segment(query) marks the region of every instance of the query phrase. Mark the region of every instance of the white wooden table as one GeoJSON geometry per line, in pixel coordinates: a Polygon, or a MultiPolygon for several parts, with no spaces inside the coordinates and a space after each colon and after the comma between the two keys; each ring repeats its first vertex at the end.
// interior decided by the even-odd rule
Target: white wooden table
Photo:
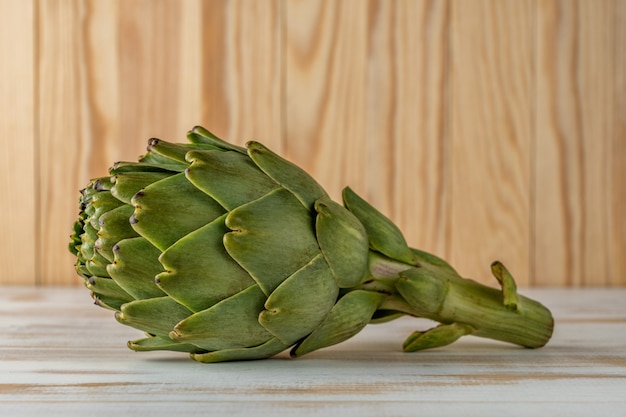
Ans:
{"type": "Polygon", "coordinates": [[[0,416],[181,416],[372,416],[574,416],[626,416],[626,289],[544,290],[520,290],[546,304],[556,316],[556,329],[552,341],[540,350],[529,350],[476,338],[468,337],[448,347],[430,351],[407,354],[401,351],[401,343],[414,329],[428,327],[431,323],[408,318],[385,324],[368,326],[363,332],[347,342],[294,360],[284,354],[269,360],[212,364],[193,363],[185,354],[168,352],[134,353],[126,348],[125,341],[142,336],[138,331],[119,325],[108,311],[92,306],[87,290],[80,288],[28,288],[0,287],[0,416]]]}

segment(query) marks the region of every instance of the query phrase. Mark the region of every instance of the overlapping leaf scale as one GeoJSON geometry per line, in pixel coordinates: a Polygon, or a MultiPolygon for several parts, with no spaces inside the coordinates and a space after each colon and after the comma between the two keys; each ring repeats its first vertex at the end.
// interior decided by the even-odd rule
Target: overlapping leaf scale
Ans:
{"type": "Polygon", "coordinates": [[[113,262],[107,266],[107,271],[109,275],[117,284],[136,299],[141,299],[158,297],[166,295],[155,283],[155,276],[164,270],[158,260],[161,252],[143,237],[124,238],[113,247],[114,258],[113,262]]]}
{"type": "Polygon", "coordinates": [[[168,294],[195,312],[209,308],[216,303],[237,293],[256,283],[250,276],[238,263],[234,261],[226,251],[223,244],[223,235],[229,231],[225,224],[225,215],[219,217],[210,223],[183,237],[163,252],[159,259],[166,271],[161,273],[157,277],[158,286],[168,294]]]}
{"type": "Polygon", "coordinates": [[[150,336],[148,337],[128,342],[128,347],[133,350],[138,351],[147,351],[164,350],[193,353],[194,352],[198,353],[203,350],[194,345],[186,343],[182,343],[174,341],[168,337],[160,336],[150,336]]]}
{"type": "Polygon", "coordinates": [[[122,305],[123,305],[134,300],[132,296],[127,293],[114,281],[108,277],[99,277],[93,276],[88,278],[85,282],[86,287],[91,291],[97,305],[113,310],[119,311],[122,305]]]}
{"type": "Polygon", "coordinates": [[[185,157],[188,152],[194,150],[225,150],[213,144],[205,143],[173,143],[154,138],[149,140],[148,147],[148,153],[140,160],[145,163],[147,158],[149,162],[160,162],[168,165],[171,164],[180,164],[187,166],[188,164],[185,157]]]}
{"type": "Polygon", "coordinates": [[[324,318],[335,303],[339,290],[333,276],[321,252],[308,263],[284,280],[268,298],[265,304],[265,309],[259,316],[259,322],[274,335],[284,343],[291,344],[313,331],[324,318]]]}
{"type": "Polygon", "coordinates": [[[226,226],[232,231],[225,234],[223,242],[227,251],[254,279],[267,297],[287,278],[314,258],[320,251],[314,234],[312,217],[292,193],[283,188],[278,188],[258,199],[243,205],[231,211],[226,218],[226,226]]]}
{"type": "Polygon", "coordinates": [[[262,172],[250,159],[247,155],[235,152],[205,151],[191,151],[187,156],[190,165],[186,172],[187,177],[191,183],[217,201],[229,211],[265,195],[272,190],[279,188],[278,184],[262,172]]]}
{"type": "Polygon", "coordinates": [[[137,232],[132,228],[129,220],[134,211],[133,207],[125,204],[112,209],[101,215],[98,220],[100,228],[97,234],[98,238],[95,243],[95,250],[109,262],[113,262],[114,257],[113,248],[120,240],[139,236],[137,232]]]}
{"type": "Polygon", "coordinates": [[[149,185],[135,195],[132,200],[135,210],[131,219],[132,227],[141,235],[162,251],[187,234],[212,221],[223,214],[225,210],[217,202],[197,188],[187,180],[184,173],[178,173],[149,185]]]}
{"type": "Polygon", "coordinates": [[[195,126],[192,130],[188,132],[187,137],[189,141],[193,144],[204,144],[211,145],[218,149],[226,151],[233,151],[241,153],[246,155],[246,150],[243,148],[225,141],[219,138],[211,132],[201,126],[195,126]]]}
{"type": "Polygon", "coordinates": [[[258,316],[263,307],[266,297],[257,285],[252,285],[244,290],[216,304],[210,308],[194,314],[178,323],[170,334],[171,339],[181,342],[191,343],[209,351],[256,346],[262,344],[273,337],[258,321],[258,316]]]}
{"type": "Polygon", "coordinates": [[[348,339],[362,330],[370,321],[375,311],[380,305],[385,297],[385,295],[377,292],[361,290],[355,290],[349,292],[339,299],[319,326],[302,340],[297,345],[291,352],[291,356],[300,356],[318,349],[336,344],[348,339]]]}
{"type": "Polygon", "coordinates": [[[393,259],[399,260],[408,264],[413,265],[417,262],[416,256],[409,247],[402,233],[394,223],[347,186],[343,191],[342,196],[345,207],[356,216],[366,229],[369,240],[369,244],[372,249],[381,253],[393,259]]]}
{"type": "Polygon", "coordinates": [[[298,166],[276,154],[260,143],[252,141],[247,143],[247,150],[250,157],[254,162],[262,171],[276,182],[291,192],[302,204],[308,211],[313,212],[313,206],[316,200],[327,195],[323,188],[308,174],[298,166]]]}
{"type": "Polygon", "coordinates": [[[110,195],[110,182],[108,178],[102,178],[93,181],[82,193],[81,204],[84,210],[81,214],[82,222],[82,232],[81,236],[82,244],[75,249],[80,255],[77,260],[76,268],[80,275],[86,279],[85,284],[92,292],[97,304],[112,309],[119,309],[122,304],[133,299],[130,295],[110,279],[106,267],[109,262],[96,248],[100,229],[100,217],[121,207],[121,203],[110,195]]]}
{"type": "Polygon", "coordinates": [[[173,173],[169,171],[113,171],[112,181],[113,185],[111,189],[111,194],[124,203],[130,205],[132,197],[143,188],[159,180],[163,179],[172,175],[173,173]]]}
{"type": "Polygon", "coordinates": [[[116,319],[121,323],[161,337],[169,337],[169,334],[175,325],[193,313],[169,296],[167,296],[153,298],[136,300],[125,304],[121,306],[120,310],[116,315],[116,319]]]}
{"type": "Polygon", "coordinates": [[[369,244],[368,236],[364,227],[353,214],[337,203],[327,197],[323,197],[314,202],[317,215],[315,227],[318,241],[322,252],[333,273],[337,285],[342,288],[354,287],[360,283],[367,275],[369,244]]]}
{"type": "Polygon", "coordinates": [[[288,348],[291,344],[286,344],[274,337],[270,339],[266,342],[260,345],[248,347],[227,349],[204,353],[192,353],[191,356],[194,360],[201,362],[209,363],[229,361],[248,360],[267,358],[279,353],[288,348]]]}

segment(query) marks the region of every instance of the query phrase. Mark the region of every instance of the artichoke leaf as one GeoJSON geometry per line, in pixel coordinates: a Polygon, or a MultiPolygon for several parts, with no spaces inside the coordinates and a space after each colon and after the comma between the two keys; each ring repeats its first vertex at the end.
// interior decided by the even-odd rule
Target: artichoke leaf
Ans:
{"type": "Polygon", "coordinates": [[[97,234],[98,230],[94,228],[90,221],[83,224],[83,232],[80,236],[82,242],[79,248],[77,249],[85,260],[90,260],[95,254],[95,242],[98,238],[97,234]]]}
{"type": "Polygon", "coordinates": [[[232,144],[221,139],[211,132],[203,127],[199,126],[195,126],[192,130],[188,132],[187,137],[190,142],[194,144],[206,144],[214,146],[215,148],[227,151],[235,151],[243,154],[247,154],[245,148],[232,144]]]}
{"type": "Polygon", "coordinates": [[[126,292],[115,282],[111,278],[91,276],[88,280],[85,281],[85,285],[91,292],[96,301],[96,304],[118,311],[122,305],[133,300],[133,297],[126,292]]]}
{"type": "Polygon", "coordinates": [[[93,208],[93,212],[88,214],[90,215],[89,220],[92,226],[98,231],[100,227],[99,222],[100,217],[104,214],[113,209],[120,207],[123,203],[112,195],[109,191],[102,191],[93,194],[91,198],[91,207],[93,208]]]}
{"type": "Polygon", "coordinates": [[[307,210],[312,211],[314,202],[318,199],[327,195],[323,188],[307,173],[301,168],[276,154],[260,143],[252,141],[246,144],[247,150],[250,157],[259,168],[280,185],[292,192],[307,210]]]}
{"type": "Polygon", "coordinates": [[[194,352],[203,351],[196,346],[191,344],[189,344],[176,342],[166,337],[155,336],[153,337],[149,337],[128,342],[128,347],[135,351],[147,351],[164,350],[182,352],[194,352]]]}
{"type": "Polygon", "coordinates": [[[267,176],[245,155],[235,152],[205,151],[194,151],[187,154],[187,159],[191,163],[186,172],[187,177],[194,185],[217,201],[228,210],[232,210],[246,203],[257,199],[280,186],[267,176]]]}
{"type": "Polygon", "coordinates": [[[140,160],[143,162],[138,162],[118,161],[111,167],[109,171],[112,176],[115,176],[121,173],[144,172],[158,172],[170,175],[182,172],[186,169],[188,164],[166,160],[158,162],[151,162],[145,159],[146,155],[140,160]]]}
{"type": "Polygon", "coordinates": [[[224,224],[226,214],[212,222],[183,237],[163,252],[159,259],[166,271],[157,275],[157,282],[160,288],[179,302],[195,312],[207,309],[216,303],[237,293],[255,283],[248,273],[236,262],[227,253],[222,242],[224,234],[230,230],[224,224]]]}
{"type": "Polygon", "coordinates": [[[366,277],[368,261],[369,243],[365,228],[353,214],[342,206],[326,196],[316,201],[315,208],[318,214],[316,220],[316,233],[320,248],[334,276],[338,286],[342,288],[355,287],[366,277]]]}
{"type": "Polygon", "coordinates": [[[137,232],[132,228],[129,220],[132,215],[134,210],[132,206],[126,205],[122,205],[103,214],[99,219],[100,228],[98,232],[98,238],[95,243],[95,249],[106,259],[112,263],[114,258],[113,249],[114,245],[123,239],[130,238],[138,236],[137,232]]]}
{"type": "Polygon", "coordinates": [[[136,300],[122,305],[120,310],[115,316],[117,320],[121,323],[158,336],[167,337],[176,324],[193,313],[170,297],[164,296],[164,297],[136,300]]]}
{"type": "Polygon", "coordinates": [[[214,200],[191,184],[186,178],[184,173],[179,173],[151,184],[136,194],[132,199],[135,210],[130,222],[134,229],[162,251],[187,234],[212,221],[224,213],[224,209],[214,200]],[[170,198],[175,194],[177,198],[170,198]]]}
{"type": "Polygon", "coordinates": [[[110,277],[106,269],[107,265],[108,265],[109,261],[96,251],[86,262],[85,265],[91,276],[97,276],[105,278],[110,278],[110,277]]]}
{"type": "Polygon", "coordinates": [[[187,164],[186,155],[189,151],[196,150],[211,150],[220,149],[213,145],[204,143],[173,143],[158,139],[153,138],[149,140],[148,147],[148,153],[153,155],[157,154],[173,161],[176,163],[187,164]]]}
{"type": "Polygon", "coordinates": [[[258,199],[239,207],[228,214],[225,225],[232,231],[224,235],[224,245],[229,254],[249,273],[267,296],[283,281],[319,254],[319,247],[316,239],[310,214],[289,191],[279,188],[258,199]]]}
{"type": "Polygon", "coordinates": [[[408,246],[404,236],[395,224],[352,190],[347,186],[343,191],[343,196],[344,204],[359,220],[364,226],[367,231],[371,248],[391,258],[413,265],[416,261],[416,257],[408,246]]]}
{"type": "Polygon", "coordinates": [[[276,338],[271,338],[271,339],[258,346],[243,348],[226,349],[207,353],[192,353],[191,358],[199,362],[210,363],[241,360],[252,360],[268,358],[277,354],[290,347],[276,338]]]}
{"type": "Polygon", "coordinates": [[[324,318],[336,302],[339,290],[332,274],[323,256],[319,254],[314,259],[283,282],[268,298],[265,304],[265,309],[259,316],[259,322],[276,337],[287,344],[292,344],[312,331],[324,318]]]}
{"type": "Polygon", "coordinates": [[[473,334],[476,330],[472,326],[460,323],[452,323],[448,324],[441,324],[426,331],[415,331],[403,342],[403,350],[406,352],[414,352],[422,350],[445,346],[454,342],[463,336],[473,334]]]}
{"type": "Polygon", "coordinates": [[[121,172],[116,174],[111,178],[114,184],[111,190],[111,194],[121,201],[127,204],[131,204],[131,200],[134,195],[142,189],[151,184],[172,175],[172,172],[159,171],[155,172],[145,171],[132,171],[130,172],[121,172]]]}
{"type": "Polygon", "coordinates": [[[258,323],[259,312],[263,310],[263,304],[266,297],[256,284],[220,302],[208,309],[194,314],[176,324],[169,336],[172,340],[193,344],[209,351],[246,347],[259,345],[272,338],[271,334],[258,323]]]}
{"type": "Polygon", "coordinates": [[[124,239],[114,246],[113,250],[114,256],[114,261],[107,266],[107,272],[117,284],[136,299],[160,297],[166,295],[155,283],[155,276],[164,270],[158,260],[158,258],[161,252],[143,237],[136,237],[134,238],[124,239]]]}
{"type": "Polygon", "coordinates": [[[438,267],[444,272],[451,273],[455,275],[458,275],[455,269],[447,262],[441,258],[437,256],[432,254],[415,248],[410,248],[415,258],[420,265],[425,264],[430,264],[436,267],[438,267]]]}
{"type": "Polygon", "coordinates": [[[383,294],[370,291],[358,290],[347,292],[332,308],[321,324],[315,328],[313,332],[304,339],[292,350],[291,355],[293,357],[301,356],[312,351],[343,342],[360,332],[370,321],[374,313],[385,297],[383,294]]]}

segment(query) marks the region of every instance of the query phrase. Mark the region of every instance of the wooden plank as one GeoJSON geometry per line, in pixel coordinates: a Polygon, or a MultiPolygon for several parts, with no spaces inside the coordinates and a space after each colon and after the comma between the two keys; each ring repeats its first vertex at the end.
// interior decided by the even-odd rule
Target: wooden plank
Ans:
{"type": "Polygon", "coordinates": [[[365,141],[366,104],[365,100],[367,40],[367,23],[368,3],[359,0],[335,1],[306,0],[285,3],[285,100],[284,104],[285,124],[285,155],[311,173],[334,199],[340,199],[341,189],[349,185],[362,194],[366,189],[365,174],[368,168],[365,141]]]}
{"type": "Polygon", "coordinates": [[[120,141],[124,143],[141,144],[142,151],[149,137],[157,137],[173,141],[185,141],[185,133],[200,121],[202,92],[200,88],[202,43],[198,42],[201,35],[201,1],[181,2],[171,0],[156,2],[148,0],[129,2],[119,1],[116,40],[119,80],[117,87],[120,95],[119,118],[120,141]]]}
{"type": "Polygon", "coordinates": [[[184,135],[200,118],[200,89],[189,86],[194,78],[199,81],[200,67],[186,64],[183,59],[200,54],[200,44],[188,42],[198,38],[199,26],[192,16],[199,16],[199,3],[186,2],[182,8],[176,1],[152,2],[62,1],[39,1],[39,49],[40,155],[41,211],[40,218],[41,282],[46,284],[79,283],[72,268],[73,259],[65,249],[70,227],[77,212],[77,191],[93,177],[104,175],[111,164],[119,159],[134,160],[144,152],[147,140],[154,136],[172,140],[184,140],[184,135]],[[195,90],[193,97],[180,96],[195,90]]]}
{"type": "Polygon", "coordinates": [[[626,229],[626,2],[615,0],[615,6],[613,27],[615,31],[614,51],[614,95],[613,99],[614,105],[614,128],[612,138],[612,146],[610,150],[612,170],[610,174],[611,190],[611,218],[610,222],[611,246],[611,263],[612,267],[609,285],[626,285],[626,229]]]}
{"type": "Polygon", "coordinates": [[[243,145],[247,140],[258,140],[278,152],[282,152],[282,52],[281,3],[277,0],[261,2],[251,2],[244,0],[203,2],[202,17],[202,110],[201,119],[208,129],[227,140],[243,145]]]}
{"type": "Polygon", "coordinates": [[[35,240],[37,188],[35,178],[35,114],[36,108],[34,90],[35,73],[33,28],[34,24],[34,11],[32,2],[23,2],[12,0],[0,0],[0,71],[0,108],[3,114],[0,126],[0,227],[3,236],[0,242],[0,263],[4,272],[0,277],[0,284],[31,284],[35,281],[38,253],[33,244],[35,240]]]}
{"type": "Polygon", "coordinates": [[[5,288],[0,293],[0,325],[4,329],[0,344],[0,413],[5,416],[128,416],[140,409],[149,416],[207,415],[250,416],[356,416],[363,417],[429,415],[485,417],[498,416],[622,416],[626,407],[626,311],[623,306],[626,289],[538,290],[529,294],[551,308],[556,319],[556,333],[547,346],[536,350],[517,348],[468,336],[446,347],[426,352],[404,353],[399,349],[403,339],[414,330],[430,323],[411,318],[404,318],[384,324],[368,326],[352,339],[297,359],[289,359],[287,352],[267,360],[213,364],[196,363],[180,352],[130,352],[125,342],[142,336],[140,331],[117,323],[110,312],[94,306],[85,288],[5,288]]]}
{"type": "Polygon", "coordinates": [[[463,275],[492,283],[488,265],[497,258],[507,265],[520,284],[529,283],[529,251],[530,243],[529,216],[532,107],[533,3],[529,1],[458,0],[452,2],[451,65],[451,130],[450,134],[451,252],[450,259],[463,275]]]}
{"type": "Polygon", "coordinates": [[[536,195],[535,199],[536,237],[535,254],[537,283],[570,286],[626,283],[624,275],[616,274],[622,267],[625,232],[623,207],[619,202],[625,191],[623,164],[623,134],[619,126],[624,124],[623,87],[618,83],[626,68],[615,57],[624,56],[624,40],[617,40],[618,23],[616,9],[619,2],[609,0],[601,1],[574,1],[539,2],[537,77],[536,195]]]}
{"type": "MultiPolygon", "coordinates": [[[[88,103],[89,97],[94,97],[88,77],[89,59],[85,56],[89,39],[82,31],[81,18],[88,14],[88,3],[65,0],[55,1],[40,1],[36,3],[38,18],[38,91],[39,109],[38,132],[38,152],[39,210],[38,249],[41,253],[40,259],[41,271],[37,281],[44,284],[79,282],[72,269],[73,259],[67,250],[59,249],[67,247],[71,225],[77,214],[78,190],[86,184],[93,171],[99,168],[101,173],[106,172],[106,152],[102,152],[102,147],[106,147],[110,137],[100,135],[104,132],[97,132],[98,143],[90,136],[97,133],[91,128],[92,122],[98,129],[107,124],[91,111],[88,103]]],[[[102,55],[107,56],[108,49],[103,46],[102,55]]],[[[102,109],[109,114],[106,102],[102,109]]],[[[106,58],[101,65],[106,65],[106,58]]]]}
{"type": "Polygon", "coordinates": [[[448,81],[447,71],[449,15],[447,2],[402,0],[393,2],[371,1],[368,20],[367,115],[366,119],[367,133],[365,144],[368,169],[364,173],[366,184],[364,197],[380,210],[394,219],[411,245],[447,257],[447,238],[449,233],[448,188],[449,172],[447,147],[448,143],[447,129],[448,81]]]}

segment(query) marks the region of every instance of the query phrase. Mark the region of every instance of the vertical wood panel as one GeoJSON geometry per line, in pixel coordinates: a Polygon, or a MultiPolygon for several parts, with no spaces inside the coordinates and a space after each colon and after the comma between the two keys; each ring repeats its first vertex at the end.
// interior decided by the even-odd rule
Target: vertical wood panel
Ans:
{"type": "Polygon", "coordinates": [[[537,91],[536,220],[536,265],[537,283],[574,286],[587,284],[600,285],[626,281],[616,275],[612,264],[619,265],[623,257],[624,245],[618,241],[624,236],[624,208],[613,204],[614,199],[620,200],[626,190],[622,170],[624,153],[618,151],[625,139],[619,135],[619,123],[624,121],[624,107],[618,104],[623,99],[618,80],[626,69],[623,64],[616,66],[616,57],[624,55],[624,44],[617,41],[616,1],[604,0],[599,1],[584,0],[580,1],[541,1],[539,10],[537,75],[538,79],[537,91]],[[612,251],[611,233],[618,238],[612,243],[618,245],[620,254],[612,251]],[[611,171],[614,163],[616,172],[611,171]]]}
{"type": "MultiPolygon", "coordinates": [[[[120,96],[120,142],[125,143],[145,143],[149,137],[158,137],[168,140],[184,140],[185,133],[198,122],[202,110],[198,107],[200,90],[189,96],[183,96],[181,88],[182,79],[198,85],[200,78],[198,74],[201,69],[182,60],[202,53],[201,43],[186,43],[190,39],[198,39],[200,35],[199,21],[190,17],[194,14],[200,15],[200,2],[186,2],[186,9],[180,6],[185,3],[172,0],[155,2],[148,0],[138,0],[130,2],[120,1],[119,5],[117,46],[119,65],[119,83],[118,88],[120,96]],[[188,27],[183,23],[191,23],[188,27]]],[[[191,89],[188,85],[184,92],[189,93],[191,89]]]]}
{"type": "Polygon", "coordinates": [[[73,261],[65,249],[71,225],[78,210],[76,203],[79,189],[92,177],[105,174],[112,163],[120,159],[133,160],[144,151],[147,140],[152,136],[183,142],[185,133],[196,124],[204,124],[212,130],[215,119],[207,109],[226,108],[226,112],[217,114],[216,127],[225,126],[226,130],[218,132],[241,143],[253,137],[269,137],[265,142],[281,145],[279,32],[278,3],[246,7],[247,2],[153,1],[56,1],[39,1],[39,48],[41,120],[40,131],[41,236],[39,240],[42,253],[42,283],[78,283],[71,265],[73,261]],[[205,16],[224,18],[223,32],[208,31],[205,16]],[[219,75],[211,89],[205,87],[205,65],[209,74],[219,67],[219,75]],[[217,50],[210,47],[218,44],[223,45],[217,50]]]}
{"type": "Polygon", "coordinates": [[[202,37],[204,44],[202,52],[202,102],[203,106],[202,123],[220,137],[242,145],[249,140],[261,141],[277,152],[282,152],[282,41],[281,2],[277,0],[254,2],[238,0],[234,1],[215,1],[203,3],[202,37]]]}
{"type": "Polygon", "coordinates": [[[82,140],[83,130],[89,122],[83,108],[85,90],[88,86],[84,69],[84,51],[78,43],[84,41],[81,31],[82,18],[87,7],[81,1],[38,1],[38,38],[39,110],[38,177],[40,196],[37,243],[41,253],[39,282],[46,284],[66,282],[74,275],[71,267],[73,260],[67,251],[60,252],[59,248],[67,246],[71,223],[77,212],[76,201],[81,179],[85,178],[90,163],[95,163],[101,156],[92,152],[89,141],[82,140]]]}
{"type": "Polygon", "coordinates": [[[462,274],[491,283],[489,264],[497,258],[505,263],[521,284],[527,283],[529,278],[529,248],[530,244],[529,221],[531,123],[532,95],[532,68],[533,44],[532,1],[459,0],[452,2],[452,32],[451,105],[452,119],[451,142],[451,260],[462,274]]]}
{"type": "Polygon", "coordinates": [[[33,245],[35,238],[35,208],[36,197],[34,151],[35,141],[34,60],[34,11],[32,2],[28,1],[18,2],[10,0],[0,0],[0,180],[0,228],[2,235],[0,246],[0,264],[2,268],[0,275],[0,284],[33,284],[35,280],[35,266],[37,262],[37,252],[33,245]]]}
{"type": "Polygon", "coordinates": [[[614,128],[612,138],[612,144],[610,152],[612,169],[610,174],[611,182],[611,218],[610,222],[611,256],[611,263],[612,267],[610,284],[626,286],[626,231],[626,1],[615,0],[615,5],[613,26],[615,31],[614,37],[615,41],[613,46],[614,52],[614,88],[612,100],[615,106],[613,110],[615,117],[612,121],[614,128]]]}
{"type": "Polygon", "coordinates": [[[144,151],[147,139],[155,136],[179,140],[199,117],[198,99],[181,100],[180,93],[181,80],[189,80],[199,69],[186,66],[180,58],[191,54],[185,48],[200,49],[197,44],[183,44],[182,40],[191,39],[198,26],[183,26],[183,13],[188,17],[190,10],[179,7],[179,2],[113,2],[57,0],[38,2],[39,17],[38,24],[39,101],[40,105],[39,136],[40,231],[38,241],[41,252],[41,282],[48,284],[77,282],[72,266],[73,260],[66,249],[69,232],[78,210],[76,203],[79,189],[92,177],[105,174],[112,163],[120,159],[134,159],[144,151]],[[184,36],[185,30],[193,33],[184,36]]]}
{"type": "Polygon", "coordinates": [[[394,219],[412,246],[446,256],[446,240],[449,230],[448,204],[447,115],[446,109],[447,101],[448,11],[447,2],[426,0],[422,1],[403,0],[399,1],[371,1],[368,21],[367,114],[367,168],[365,172],[366,188],[364,196],[380,210],[394,219]]]}
{"type": "Polygon", "coordinates": [[[76,213],[78,192],[92,176],[102,175],[116,159],[135,159],[151,136],[180,141],[194,124],[202,124],[224,138],[241,144],[250,139],[262,141],[311,172],[335,199],[348,184],[401,226],[411,244],[446,257],[465,275],[493,283],[488,265],[496,257],[507,264],[522,285],[626,285],[626,2],[619,0],[352,0],[340,1],[322,0],[181,0],[108,0],[0,0],[0,151],[0,210],[2,283],[78,283],[66,245],[76,213]]]}
{"type": "Polygon", "coordinates": [[[333,198],[340,199],[341,188],[350,184],[358,193],[365,190],[366,151],[364,146],[366,105],[365,100],[367,3],[359,0],[333,1],[306,0],[286,2],[285,21],[285,116],[286,156],[312,173],[333,198]]]}

